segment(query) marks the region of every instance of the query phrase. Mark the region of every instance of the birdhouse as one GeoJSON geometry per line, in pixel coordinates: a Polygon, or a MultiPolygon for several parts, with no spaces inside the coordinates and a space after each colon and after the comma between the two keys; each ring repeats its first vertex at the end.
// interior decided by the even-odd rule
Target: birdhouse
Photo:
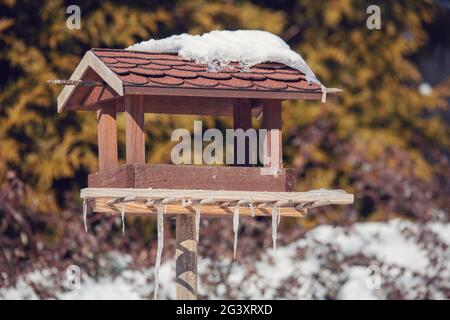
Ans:
{"type": "MultiPolygon", "coordinates": [[[[280,63],[261,63],[244,68],[232,62],[214,71],[207,65],[184,59],[176,54],[109,49],[92,49],[86,53],[65,85],[58,99],[58,111],[92,111],[97,113],[98,146],[99,169],[89,175],[87,188],[80,192],[88,212],[149,215],[157,215],[161,220],[164,215],[176,215],[177,222],[177,297],[182,298],[195,298],[197,290],[196,273],[196,263],[183,252],[197,252],[199,217],[233,217],[235,235],[240,215],[272,217],[275,230],[280,217],[305,217],[308,208],[331,204],[351,204],[354,196],[340,190],[317,190],[305,192],[295,192],[296,176],[294,170],[283,167],[281,142],[282,118],[282,102],[286,100],[322,100],[326,92],[319,84],[308,82],[302,72],[280,63]],[[250,163],[250,155],[247,150],[241,162],[230,165],[182,165],[146,163],[144,120],[144,113],[183,115],[230,116],[233,120],[233,129],[252,129],[252,118],[262,116],[266,136],[262,145],[266,148],[268,161],[259,164],[250,163]],[[126,138],[126,157],[125,164],[120,165],[118,160],[117,115],[120,111],[124,113],[126,138]]],[[[162,232],[162,221],[158,221],[159,231],[162,232]]]]}

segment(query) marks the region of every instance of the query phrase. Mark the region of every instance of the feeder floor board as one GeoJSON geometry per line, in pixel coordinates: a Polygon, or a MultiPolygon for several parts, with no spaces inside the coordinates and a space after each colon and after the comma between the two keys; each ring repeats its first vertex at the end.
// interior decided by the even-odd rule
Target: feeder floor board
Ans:
{"type": "Polygon", "coordinates": [[[253,213],[257,216],[270,216],[274,206],[280,209],[280,216],[299,217],[304,217],[308,208],[334,204],[343,205],[354,203],[354,196],[342,190],[327,190],[323,189],[304,192],[230,191],[220,190],[197,190],[175,189],[142,189],[120,188],[86,188],[81,190],[81,198],[87,200],[90,212],[119,213],[122,209],[128,214],[156,214],[159,205],[166,205],[166,215],[185,214],[193,214],[197,205],[201,207],[202,216],[231,216],[235,207],[239,205],[241,214],[245,216],[253,213]]]}

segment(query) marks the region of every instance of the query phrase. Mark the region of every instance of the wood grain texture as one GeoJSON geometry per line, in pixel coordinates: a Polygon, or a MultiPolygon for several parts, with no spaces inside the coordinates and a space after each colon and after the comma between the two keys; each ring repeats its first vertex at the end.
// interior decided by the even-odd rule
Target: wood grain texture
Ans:
{"type": "Polygon", "coordinates": [[[99,103],[103,101],[110,101],[115,98],[119,97],[109,86],[105,85],[106,86],[101,86],[91,87],[92,89],[90,93],[87,96],[82,103],[82,105],[94,105],[99,103]]]}
{"type": "Polygon", "coordinates": [[[281,116],[282,108],[280,100],[263,100],[263,128],[267,130],[267,138],[265,146],[268,155],[270,160],[267,164],[266,162],[264,166],[271,167],[281,168],[283,159],[282,158],[282,125],[281,116]],[[274,142],[278,144],[278,147],[273,146],[274,142]],[[271,160],[274,158],[278,160],[275,161],[271,160]],[[273,153],[275,152],[279,155],[277,156],[273,153]]]}
{"type": "MultiPolygon", "coordinates": [[[[252,128],[252,112],[251,101],[248,99],[235,99],[233,106],[233,126],[234,130],[241,129],[245,132],[248,129],[252,128]]],[[[249,145],[247,137],[245,140],[245,146],[243,151],[244,153],[244,159],[243,163],[239,163],[238,150],[238,144],[235,138],[234,145],[234,164],[246,166],[250,165],[249,152],[249,145]]]]}
{"type": "Polygon", "coordinates": [[[107,170],[116,169],[118,166],[117,127],[115,103],[112,102],[97,111],[98,146],[99,168],[100,172],[107,170]]]}
{"type": "Polygon", "coordinates": [[[187,189],[222,190],[265,191],[293,191],[296,183],[296,176],[294,170],[289,168],[285,169],[280,169],[278,175],[261,175],[261,168],[255,167],[219,166],[173,165],[159,164],[139,164],[137,165],[123,165],[116,169],[90,174],[88,178],[88,186],[99,188],[160,188],[187,189]]]}
{"type": "Polygon", "coordinates": [[[143,96],[125,96],[125,119],[126,141],[126,160],[127,164],[136,164],[145,163],[145,143],[144,122],[143,96]]]}
{"type": "Polygon", "coordinates": [[[195,234],[195,216],[192,214],[180,214],[176,216],[176,296],[177,300],[197,300],[197,258],[198,246],[195,234]]]}
{"type": "MultiPolygon", "coordinates": [[[[119,214],[123,205],[127,215],[138,216],[142,216],[157,215],[157,208],[146,206],[144,202],[140,201],[131,201],[123,204],[119,202],[116,204],[109,204],[110,198],[92,198],[91,204],[92,206],[91,211],[101,213],[119,214]]],[[[235,205],[231,205],[227,207],[221,207],[218,205],[201,205],[201,217],[220,218],[232,218],[235,205]]],[[[167,209],[165,214],[168,216],[181,215],[192,215],[195,211],[195,207],[191,206],[184,207],[179,203],[177,204],[168,204],[167,209]]],[[[293,207],[280,207],[280,215],[284,217],[302,218],[306,216],[308,208],[296,209],[293,207]]],[[[272,217],[272,211],[271,207],[263,208],[256,208],[255,206],[254,211],[255,216],[266,217],[272,217]]],[[[242,205],[240,208],[240,215],[249,217],[252,216],[252,210],[247,206],[242,205]]]]}

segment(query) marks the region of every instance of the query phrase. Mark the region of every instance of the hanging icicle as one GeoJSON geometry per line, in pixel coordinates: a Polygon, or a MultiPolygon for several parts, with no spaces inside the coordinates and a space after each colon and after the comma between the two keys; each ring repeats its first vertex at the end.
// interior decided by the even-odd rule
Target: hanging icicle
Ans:
{"type": "Polygon", "coordinates": [[[275,204],[272,208],[272,232],[273,248],[276,256],[277,254],[277,229],[279,222],[279,215],[280,217],[279,211],[279,207],[276,205],[275,204]]]}
{"type": "Polygon", "coordinates": [[[254,206],[252,202],[249,203],[249,204],[251,212],[251,217],[255,217],[255,210],[254,206]]]}
{"type": "Polygon", "coordinates": [[[125,203],[122,203],[120,209],[121,216],[122,228],[122,233],[124,237],[125,234],[125,203]]]}
{"type": "Polygon", "coordinates": [[[83,217],[85,232],[87,232],[87,208],[88,210],[87,205],[87,198],[84,198],[83,201],[83,217]]]}
{"type": "Polygon", "coordinates": [[[234,211],[233,219],[233,223],[234,241],[233,249],[234,251],[233,257],[235,260],[236,254],[238,237],[239,221],[239,219],[240,209],[239,204],[236,204],[234,211]]]}
{"type": "Polygon", "coordinates": [[[167,205],[159,204],[157,210],[157,253],[155,265],[155,283],[154,298],[156,301],[158,292],[159,286],[159,272],[161,263],[161,259],[164,241],[164,215],[167,209],[167,205]]]}
{"type": "Polygon", "coordinates": [[[277,206],[277,225],[279,226],[281,220],[280,207],[277,206]]]}
{"type": "Polygon", "coordinates": [[[201,215],[200,204],[197,204],[195,208],[195,221],[196,231],[195,229],[196,235],[196,239],[197,243],[199,242],[200,222],[201,215]]]}

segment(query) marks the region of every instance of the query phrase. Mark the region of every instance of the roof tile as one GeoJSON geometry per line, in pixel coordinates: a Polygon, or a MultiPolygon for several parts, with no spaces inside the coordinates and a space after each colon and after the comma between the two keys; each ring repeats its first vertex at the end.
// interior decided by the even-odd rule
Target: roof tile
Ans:
{"type": "Polygon", "coordinates": [[[238,73],[232,73],[233,77],[244,80],[250,80],[259,81],[264,80],[267,78],[266,75],[257,73],[245,72],[240,72],[238,73]]]}
{"type": "Polygon", "coordinates": [[[183,61],[185,60],[177,55],[178,54],[172,53],[153,53],[147,52],[141,54],[146,56],[144,57],[153,60],[164,60],[179,61],[183,61]]]}
{"type": "Polygon", "coordinates": [[[130,69],[128,68],[122,68],[110,67],[111,70],[120,75],[124,75],[128,74],[130,69]]]}
{"type": "Polygon", "coordinates": [[[195,72],[182,70],[173,69],[165,71],[165,74],[171,76],[178,78],[184,79],[188,79],[197,78],[198,76],[199,75],[195,72]]]}
{"type": "Polygon", "coordinates": [[[130,75],[122,76],[120,77],[122,81],[136,85],[143,85],[148,83],[149,82],[148,78],[139,75],[131,74],[130,75]]]}
{"type": "Polygon", "coordinates": [[[198,66],[189,65],[185,64],[187,65],[174,66],[174,69],[189,71],[198,72],[204,72],[206,71],[206,67],[198,66]]]}
{"type": "Polygon", "coordinates": [[[301,75],[297,74],[278,73],[275,73],[271,74],[267,74],[267,78],[274,80],[281,81],[298,81],[302,79],[301,75]]]}
{"type": "Polygon", "coordinates": [[[244,80],[236,78],[233,78],[229,80],[222,80],[221,79],[220,84],[227,87],[238,88],[249,88],[253,85],[251,81],[247,80],[244,80]]]}
{"type": "Polygon", "coordinates": [[[173,69],[169,66],[165,65],[160,65],[152,63],[144,65],[140,65],[141,68],[157,70],[168,70],[173,69]]]}
{"type": "Polygon", "coordinates": [[[173,86],[179,86],[183,84],[185,82],[181,79],[168,76],[163,76],[165,77],[153,77],[149,79],[150,81],[150,82],[162,85],[173,86]]]}
{"type": "Polygon", "coordinates": [[[120,62],[132,64],[150,64],[151,62],[150,60],[146,59],[137,58],[121,57],[117,57],[119,58],[115,58],[120,62]]]}
{"type": "Polygon", "coordinates": [[[289,87],[300,90],[308,90],[315,91],[320,90],[320,86],[317,84],[313,83],[309,83],[305,80],[299,80],[301,81],[291,82],[288,83],[289,87]]]}
{"type": "Polygon", "coordinates": [[[288,68],[286,65],[278,63],[274,63],[273,62],[269,63],[259,63],[254,65],[253,68],[266,69],[272,70],[281,69],[286,69],[288,68]]]}
{"type": "Polygon", "coordinates": [[[303,74],[299,73],[299,71],[291,68],[286,68],[288,69],[281,69],[277,70],[277,73],[284,74],[292,74],[304,76],[303,74]]]}
{"type": "Polygon", "coordinates": [[[198,75],[205,78],[210,79],[222,80],[226,80],[231,79],[231,75],[227,73],[219,72],[199,72],[198,75]]]}
{"type": "Polygon", "coordinates": [[[266,89],[277,90],[287,89],[287,84],[281,81],[278,81],[270,79],[267,79],[263,81],[255,81],[254,84],[258,87],[266,89]]]}
{"type": "Polygon", "coordinates": [[[157,77],[158,76],[163,76],[165,75],[165,71],[150,69],[138,68],[134,68],[130,70],[132,73],[145,76],[157,77]]]}
{"type": "Polygon", "coordinates": [[[111,58],[106,57],[102,58],[102,61],[107,64],[114,64],[120,62],[115,58],[111,58]]]}
{"type": "Polygon", "coordinates": [[[152,60],[152,63],[160,65],[171,66],[181,66],[185,65],[185,63],[181,61],[171,60],[152,60]]]}
{"type": "Polygon", "coordinates": [[[115,62],[113,66],[117,68],[131,68],[136,67],[136,64],[120,62],[117,62],[116,64],[115,62]]]}
{"type": "Polygon", "coordinates": [[[186,83],[199,87],[214,87],[218,85],[219,83],[217,80],[204,78],[203,77],[199,77],[199,78],[192,79],[188,79],[187,78],[186,83]]]}

